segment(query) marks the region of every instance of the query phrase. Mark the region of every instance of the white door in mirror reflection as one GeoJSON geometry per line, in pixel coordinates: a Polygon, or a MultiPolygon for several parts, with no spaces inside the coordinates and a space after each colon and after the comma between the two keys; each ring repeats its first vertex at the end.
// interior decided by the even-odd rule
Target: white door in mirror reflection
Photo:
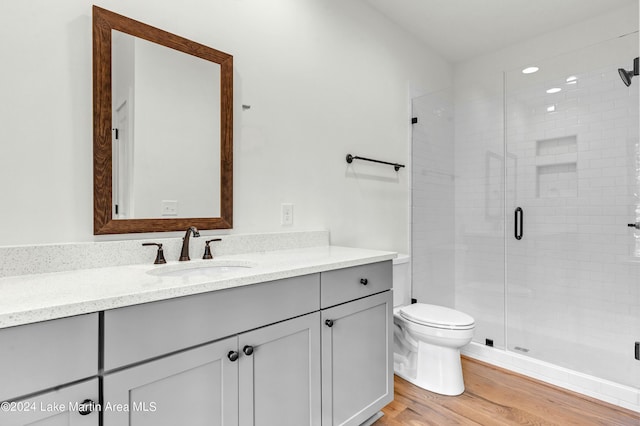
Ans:
{"type": "Polygon", "coordinates": [[[113,187],[112,191],[113,195],[113,206],[112,217],[116,219],[124,219],[133,217],[133,209],[131,185],[133,178],[133,138],[131,137],[130,114],[130,102],[126,98],[118,107],[114,108],[114,117],[113,122],[115,125],[113,132],[112,158],[113,164],[113,187]]]}

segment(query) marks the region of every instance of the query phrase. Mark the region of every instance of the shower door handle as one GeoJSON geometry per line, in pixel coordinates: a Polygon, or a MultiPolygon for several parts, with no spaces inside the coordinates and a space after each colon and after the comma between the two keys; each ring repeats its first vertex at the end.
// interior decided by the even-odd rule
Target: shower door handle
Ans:
{"type": "Polygon", "coordinates": [[[523,220],[524,216],[522,207],[517,207],[514,212],[514,235],[515,239],[520,240],[522,239],[523,235],[523,220]]]}

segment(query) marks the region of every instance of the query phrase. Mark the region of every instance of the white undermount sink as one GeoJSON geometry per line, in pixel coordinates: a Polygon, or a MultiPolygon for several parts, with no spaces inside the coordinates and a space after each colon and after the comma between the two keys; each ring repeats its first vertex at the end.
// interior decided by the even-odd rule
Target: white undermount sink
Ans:
{"type": "Polygon", "coordinates": [[[167,277],[194,277],[198,276],[207,277],[213,277],[223,275],[234,272],[246,270],[253,267],[253,263],[245,261],[206,261],[188,262],[157,267],[147,272],[151,275],[167,277]]]}

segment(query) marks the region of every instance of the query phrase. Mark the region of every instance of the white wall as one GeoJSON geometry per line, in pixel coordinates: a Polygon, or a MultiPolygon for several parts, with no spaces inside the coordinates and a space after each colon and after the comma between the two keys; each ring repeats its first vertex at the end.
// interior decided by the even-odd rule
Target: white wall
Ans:
{"type": "MultiPolygon", "coordinates": [[[[210,1],[102,0],[97,5],[235,55],[235,116],[234,233],[329,228],[333,244],[408,251],[409,170],[388,176],[387,168],[347,167],[343,157],[348,153],[408,163],[409,117],[408,82],[429,91],[450,86],[450,66],[359,1],[323,0],[214,0],[210,1]],[[294,203],[294,227],[283,228],[280,224],[280,203],[294,203]],[[242,112],[241,104],[252,105],[249,111],[242,112]]],[[[92,162],[91,4],[88,0],[24,1],[13,0],[0,3],[0,39],[7,41],[0,46],[3,65],[1,117],[3,121],[0,167],[2,206],[0,213],[0,245],[96,240],[92,233],[92,162]]],[[[140,235],[114,237],[132,238],[140,235]]]]}

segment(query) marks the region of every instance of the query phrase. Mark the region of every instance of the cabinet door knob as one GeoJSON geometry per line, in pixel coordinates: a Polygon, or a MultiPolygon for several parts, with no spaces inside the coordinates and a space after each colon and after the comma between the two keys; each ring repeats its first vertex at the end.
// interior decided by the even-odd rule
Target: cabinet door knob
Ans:
{"type": "Polygon", "coordinates": [[[248,356],[252,355],[254,351],[254,349],[252,346],[248,345],[245,345],[243,349],[244,354],[248,356]]]}
{"type": "Polygon", "coordinates": [[[332,327],[334,323],[334,321],[330,319],[328,319],[325,321],[325,325],[329,327],[332,327]]]}
{"type": "Polygon", "coordinates": [[[367,285],[368,283],[368,279],[366,278],[362,278],[361,277],[360,282],[363,285],[367,285]]]}
{"type": "Polygon", "coordinates": [[[85,399],[85,400],[81,402],[80,407],[78,413],[83,416],[89,415],[93,412],[95,405],[94,401],[90,399],[85,399]]]}
{"type": "Polygon", "coordinates": [[[234,362],[238,359],[239,355],[237,351],[230,351],[227,356],[230,361],[234,362]]]}

